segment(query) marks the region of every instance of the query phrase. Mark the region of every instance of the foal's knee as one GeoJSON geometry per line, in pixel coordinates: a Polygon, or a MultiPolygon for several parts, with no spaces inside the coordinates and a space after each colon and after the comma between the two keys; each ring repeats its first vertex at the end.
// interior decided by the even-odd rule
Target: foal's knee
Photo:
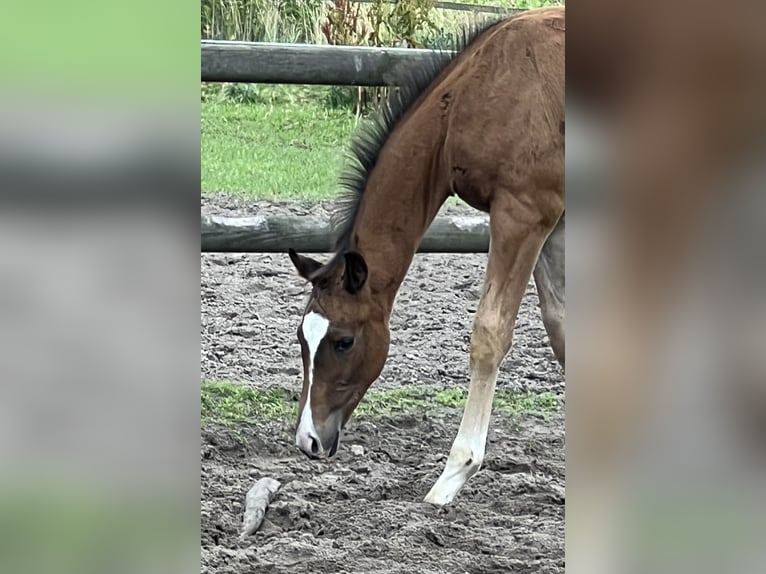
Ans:
{"type": "MultiPolygon", "coordinates": [[[[474,326],[471,339],[470,352],[470,360],[471,368],[490,371],[497,369],[505,354],[510,344],[504,344],[502,335],[499,331],[499,326],[478,319],[474,326]]],[[[510,334],[507,338],[510,340],[510,334]]]]}

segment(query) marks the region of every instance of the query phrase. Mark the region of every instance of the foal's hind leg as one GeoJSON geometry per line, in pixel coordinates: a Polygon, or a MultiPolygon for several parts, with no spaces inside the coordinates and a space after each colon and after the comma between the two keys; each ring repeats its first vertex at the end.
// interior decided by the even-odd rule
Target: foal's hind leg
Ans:
{"type": "Polygon", "coordinates": [[[526,206],[510,197],[497,198],[500,203],[493,204],[490,214],[490,250],[483,294],[476,315],[471,339],[470,362],[471,377],[468,396],[462,421],[443,472],[424,501],[441,505],[451,502],[463,485],[480,467],[483,461],[493,399],[499,366],[510,349],[515,322],[522,298],[543,244],[563,210],[556,208],[562,203],[557,196],[541,196],[526,206]],[[540,213],[544,208],[548,213],[540,213]]]}
{"type": "Polygon", "coordinates": [[[565,230],[564,215],[558,223],[547,239],[542,249],[533,273],[537,289],[543,322],[555,356],[563,368],[565,364],[565,333],[564,329],[565,307],[565,230]]]}

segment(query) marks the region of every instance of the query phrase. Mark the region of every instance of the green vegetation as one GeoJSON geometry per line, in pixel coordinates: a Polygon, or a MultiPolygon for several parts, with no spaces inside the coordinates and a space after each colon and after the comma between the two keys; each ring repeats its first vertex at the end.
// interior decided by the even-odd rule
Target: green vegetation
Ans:
{"type": "MultiPolygon", "coordinates": [[[[297,402],[288,391],[282,388],[258,389],[231,382],[203,382],[201,389],[202,421],[203,425],[212,423],[228,425],[261,419],[282,420],[295,417],[297,413],[297,402]]],[[[438,391],[432,388],[417,386],[405,386],[394,389],[368,392],[355,412],[355,416],[365,418],[410,413],[430,412],[441,408],[462,409],[468,394],[463,388],[438,391]]],[[[511,415],[534,413],[547,416],[560,411],[562,407],[560,399],[552,393],[514,393],[500,389],[496,393],[494,404],[495,411],[511,415]]]]}
{"type": "Polygon", "coordinates": [[[247,88],[207,94],[201,110],[201,183],[203,193],[220,192],[246,196],[253,199],[319,199],[335,195],[337,177],[348,142],[356,126],[356,121],[352,112],[346,109],[334,109],[323,104],[329,96],[329,88],[279,87],[252,86],[247,88]],[[247,104],[230,103],[226,99],[236,97],[247,104]]]}
{"type": "Polygon", "coordinates": [[[227,382],[203,382],[201,390],[201,416],[203,423],[210,422],[222,424],[230,424],[262,418],[276,420],[283,419],[294,413],[297,408],[288,393],[283,388],[274,388],[266,390],[256,389],[235,383],[227,382]]]}
{"type": "MultiPolygon", "coordinates": [[[[478,17],[493,15],[434,8],[435,0],[401,0],[394,4],[385,0],[360,4],[344,0],[201,0],[201,38],[231,40],[314,43],[329,41],[327,31],[322,31],[322,25],[328,21],[336,30],[329,36],[360,44],[373,45],[380,42],[394,44],[405,38],[429,47],[435,31],[453,29],[478,17]],[[346,29],[350,26],[355,29],[349,34],[346,29]]],[[[485,5],[523,9],[565,4],[560,0],[459,0],[464,4],[485,5]]]]}
{"type": "Polygon", "coordinates": [[[321,19],[325,12],[325,2],[321,0],[201,0],[201,36],[206,39],[281,42],[317,43],[322,39],[319,28],[321,19]]]}

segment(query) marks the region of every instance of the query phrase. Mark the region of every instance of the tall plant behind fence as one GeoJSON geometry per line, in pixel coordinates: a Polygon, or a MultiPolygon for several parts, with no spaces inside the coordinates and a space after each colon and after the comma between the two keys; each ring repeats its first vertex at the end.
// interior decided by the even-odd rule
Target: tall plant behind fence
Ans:
{"type": "MultiPolygon", "coordinates": [[[[361,2],[350,0],[201,0],[201,30],[203,39],[248,41],[255,42],[282,42],[380,47],[417,47],[448,50],[453,48],[457,32],[465,26],[488,17],[478,12],[437,9],[438,0],[365,0],[361,2]]],[[[357,116],[375,109],[385,97],[388,88],[361,88],[338,86],[330,89],[327,101],[330,107],[353,108],[357,116]]],[[[232,84],[214,88],[203,87],[203,99],[208,91],[224,94],[228,99],[244,102],[258,100],[258,90],[256,86],[232,84]]],[[[509,0],[501,4],[508,8],[529,8],[565,3],[560,0],[509,0]]],[[[461,0],[465,4],[488,4],[491,0],[461,0]]]]}
{"type": "MultiPolygon", "coordinates": [[[[440,4],[435,0],[367,0],[361,2],[346,0],[339,2],[333,0],[201,0],[201,31],[203,39],[313,43],[320,43],[324,37],[320,30],[321,24],[326,21],[328,12],[345,12],[360,9],[360,18],[369,26],[370,40],[360,45],[381,46],[399,44],[404,40],[410,45],[425,46],[432,34],[445,27],[450,28],[459,22],[463,23],[475,14],[457,13],[450,10],[434,9],[440,4]]],[[[508,0],[504,2],[485,0],[460,0],[459,4],[472,5],[488,4],[510,9],[534,8],[543,6],[564,4],[563,0],[508,0]]]]}
{"type": "MultiPolygon", "coordinates": [[[[327,42],[332,45],[419,47],[420,43],[416,38],[419,33],[435,27],[431,18],[436,0],[399,0],[395,5],[385,0],[371,0],[364,4],[347,0],[334,0],[321,27],[322,32],[327,42]]],[[[386,88],[357,88],[339,87],[332,90],[331,104],[338,105],[353,103],[357,116],[377,105],[385,96],[386,88]]]]}
{"type": "Polygon", "coordinates": [[[203,39],[278,42],[317,43],[321,40],[320,22],[325,12],[326,0],[201,0],[201,34],[203,39]]]}

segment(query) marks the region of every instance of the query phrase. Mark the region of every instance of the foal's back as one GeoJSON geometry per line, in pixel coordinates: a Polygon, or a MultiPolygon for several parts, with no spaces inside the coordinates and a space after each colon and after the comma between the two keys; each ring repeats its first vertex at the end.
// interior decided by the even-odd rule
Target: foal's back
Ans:
{"type": "Polygon", "coordinates": [[[451,190],[476,208],[488,212],[497,195],[509,191],[519,199],[528,191],[543,190],[562,198],[564,177],[564,74],[565,14],[563,6],[522,14],[494,25],[473,42],[430,93],[426,105],[440,107],[444,127],[443,160],[451,190]]]}

